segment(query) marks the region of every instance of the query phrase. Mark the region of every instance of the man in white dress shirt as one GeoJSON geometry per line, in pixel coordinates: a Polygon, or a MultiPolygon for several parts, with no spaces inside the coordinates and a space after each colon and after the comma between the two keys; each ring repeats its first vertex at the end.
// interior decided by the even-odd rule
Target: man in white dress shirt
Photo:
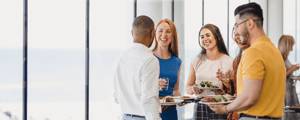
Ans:
{"type": "Polygon", "coordinates": [[[159,62],[152,52],[149,48],[153,41],[155,35],[154,28],[154,23],[150,17],[144,16],[139,16],[133,22],[131,31],[134,41],[133,45],[122,53],[115,62],[113,70],[114,81],[113,85],[114,91],[113,95],[116,103],[120,104],[123,114],[124,112],[123,120],[161,120],[159,113],[161,112],[161,108],[159,98],[158,99],[159,91],[158,81],[159,75],[159,62]]]}

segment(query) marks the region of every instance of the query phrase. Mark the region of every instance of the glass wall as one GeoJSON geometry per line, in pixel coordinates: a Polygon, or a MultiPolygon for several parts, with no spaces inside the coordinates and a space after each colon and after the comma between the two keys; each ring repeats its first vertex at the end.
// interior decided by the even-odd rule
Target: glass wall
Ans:
{"type": "Polygon", "coordinates": [[[227,4],[228,3],[227,0],[204,0],[204,25],[207,24],[212,24],[218,27],[220,31],[224,41],[226,48],[228,43],[227,38],[227,22],[228,24],[227,15],[228,15],[227,10],[228,7],[227,4]],[[216,4],[217,3],[219,4],[216,4]]]}
{"type": "MultiPolygon", "coordinates": [[[[299,8],[300,6],[300,2],[296,0],[285,0],[283,6],[284,11],[283,17],[284,15],[283,21],[284,19],[284,25],[283,34],[293,36],[295,41],[295,45],[293,47],[293,51],[290,52],[288,58],[288,60],[292,63],[290,64],[295,64],[300,63],[300,51],[299,53],[300,45],[300,38],[299,40],[300,34],[299,30],[300,26],[300,21],[299,23],[300,17],[300,12],[299,8]]],[[[298,99],[300,96],[300,83],[298,82],[296,82],[296,90],[298,95],[298,99]]],[[[292,73],[296,76],[300,75],[300,71],[298,70],[292,73]]]]}
{"type": "Polygon", "coordinates": [[[85,2],[81,0],[54,0],[48,1],[34,0],[28,2],[28,72],[28,118],[43,120],[44,119],[65,119],[80,120],[84,119],[84,113],[85,69],[85,52],[84,48],[85,44],[85,2]]]}
{"type": "Polygon", "coordinates": [[[23,27],[22,29],[23,19],[22,15],[23,11],[23,1],[0,1],[0,17],[1,15],[0,24],[0,119],[2,120],[9,119],[6,114],[10,114],[13,115],[13,119],[20,119],[22,114],[22,75],[23,65],[22,54],[23,42],[22,44],[23,36],[23,27]]]}
{"type": "MultiPolygon", "coordinates": [[[[198,39],[199,31],[202,26],[202,0],[186,0],[185,3],[185,12],[184,10],[185,18],[184,26],[185,34],[184,32],[185,40],[185,50],[185,62],[184,60],[185,67],[184,71],[185,75],[185,84],[182,86],[185,86],[187,82],[188,78],[189,70],[191,63],[192,58],[196,56],[196,55],[200,53],[201,49],[198,43],[198,39]]],[[[193,110],[194,104],[187,104],[189,105],[185,105],[185,118],[188,119],[193,117],[193,113],[194,109],[193,110]]],[[[183,95],[187,95],[186,93],[182,93],[183,95]]]]}
{"type": "MultiPolygon", "coordinates": [[[[296,19],[296,23],[297,25],[295,38],[297,47],[296,51],[297,50],[296,54],[297,52],[297,62],[300,63],[300,50],[299,52],[300,46],[300,21],[299,23],[300,19],[300,1],[298,0],[298,1],[296,0],[297,5],[296,8],[296,17],[297,15],[296,19]]],[[[297,75],[300,75],[300,74],[299,70],[297,75]]]]}
{"type": "Polygon", "coordinates": [[[121,120],[122,112],[121,114],[120,105],[115,103],[113,99],[112,92],[112,67],[119,54],[128,46],[126,41],[132,41],[131,37],[131,32],[127,28],[128,24],[130,27],[132,22],[133,16],[133,1],[115,0],[97,1],[91,0],[90,7],[90,107],[89,111],[90,113],[90,120],[121,120]],[[129,20],[126,20],[128,16],[129,20]],[[129,38],[127,39],[128,34],[129,38]]]}
{"type": "MultiPolygon", "coordinates": [[[[283,6],[284,12],[283,10],[284,15],[283,13],[284,22],[283,27],[284,25],[283,34],[286,35],[290,35],[294,37],[295,38],[296,27],[295,24],[296,26],[295,16],[296,18],[295,14],[296,10],[295,12],[295,0],[285,0],[283,5],[284,7],[283,6]]],[[[295,58],[296,56],[295,52],[296,50],[296,45],[294,45],[293,51],[290,52],[288,58],[292,64],[296,63],[297,62],[295,58]]]]}
{"type": "MultiPolygon", "coordinates": [[[[84,0],[58,0],[46,1],[35,0],[29,1],[28,48],[28,118],[36,120],[59,119],[81,120],[84,119],[85,91],[85,20],[86,4],[84,0]]],[[[104,1],[90,1],[90,105],[89,114],[91,120],[121,119],[122,114],[119,105],[114,103],[112,96],[112,87],[111,69],[118,55],[132,44],[132,38],[130,33],[134,10],[133,0],[108,0],[104,1]]],[[[0,111],[0,116],[10,112],[14,119],[22,119],[22,75],[23,66],[22,62],[23,28],[23,2],[0,1],[0,14],[2,18],[0,22],[0,111]]],[[[187,81],[191,59],[200,53],[201,49],[198,43],[198,37],[199,31],[203,24],[211,23],[219,27],[225,43],[229,48],[229,53],[232,58],[236,57],[238,50],[237,46],[232,39],[232,28],[235,22],[234,11],[236,7],[249,2],[249,0],[204,0],[204,5],[202,0],[185,0],[184,11],[184,46],[185,54],[184,63],[185,85],[187,81]]],[[[300,59],[300,52],[296,52],[300,47],[300,42],[298,42],[300,35],[300,23],[298,22],[300,18],[300,2],[295,0],[284,1],[284,34],[293,35],[297,43],[294,47],[294,51],[291,52],[289,58],[292,63],[299,63],[300,59]]],[[[149,13],[153,18],[156,24],[161,19],[162,14],[161,11],[162,4],[156,1],[152,6],[158,5],[161,8],[151,11],[152,7],[143,8],[138,6],[148,6],[145,2],[138,2],[137,15],[149,13]]],[[[193,118],[193,104],[189,104],[185,106],[185,119],[193,118]]],[[[300,83],[297,83],[297,92],[300,93],[299,87],[300,83]]],[[[296,75],[300,74],[297,70],[296,75]]]]}
{"type": "MultiPolygon", "coordinates": [[[[229,47],[228,51],[230,56],[233,58],[235,58],[237,55],[239,51],[239,49],[236,43],[233,41],[232,36],[232,30],[235,23],[235,21],[234,10],[239,6],[243,4],[245,4],[249,2],[249,0],[229,0],[229,23],[228,21],[229,27],[229,38],[228,36],[229,47]]],[[[222,36],[223,34],[223,39],[225,40],[223,33],[222,36]]]]}
{"type": "MultiPolygon", "coordinates": [[[[85,113],[85,50],[86,38],[85,33],[86,15],[86,1],[78,0],[59,0],[45,1],[36,0],[28,2],[28,87],[28,119],[37,120],[83,120],[85,113]]],[[[133,6],[130,1],[118,0],[113,0],[109,1],[90,1],[90,107],[89,111],[91,120],[107,119],[120,119],[121,114],[119,106],[112,101],[112,90],[111,68],[116,58],[126,47],[131,35],[127,27],[131,25],[133,17],[133,6]],[[127,20],[127,16],[129,11],[132,19],[127,20]]],[[[0,20],[0,84],[0,119],[3,120],[9,119],[8,114],[12,116],[11,120],[21,120],[23,111],[22,95],[23,63],[22,59],[23,37],[23,1],[16,2],[6,1],[0,1],[0,15],[3,17],[0,20]]]]}

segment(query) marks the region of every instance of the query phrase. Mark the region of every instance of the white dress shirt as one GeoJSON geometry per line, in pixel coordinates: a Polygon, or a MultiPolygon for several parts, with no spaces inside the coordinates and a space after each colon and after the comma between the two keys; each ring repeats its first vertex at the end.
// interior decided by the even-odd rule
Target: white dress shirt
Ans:
{"type": "Polygon", "coordinates": [[[150,49],[144,45],[138,43],[134,43],[133,46],[128,49],[121,54],[115,62],[113,70],[114,83],[113,84],[114,91],[113,93],[114,99],[116,103],[120,104],[123,113],[136,115],[145,116],[147,120],[161,120],[159,113],[161,112],[161,108],[159,98],[158,99],[159,93],[158,79],[159,77],[159,62],[150,49]]]}

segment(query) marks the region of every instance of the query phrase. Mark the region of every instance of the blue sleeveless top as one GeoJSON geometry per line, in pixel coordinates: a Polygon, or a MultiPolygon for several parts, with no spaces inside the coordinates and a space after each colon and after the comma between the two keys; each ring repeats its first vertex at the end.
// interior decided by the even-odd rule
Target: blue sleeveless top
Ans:
{"type": "Polygon", "coordinates": [[[182,62],[180,58],[176,56],[172,55],[169,59],[162,59],[154,55],[159,60],[160,68],[160,73],[159,78],[163,78],[161,77],[168,78],[169,80],[169,85],[168,90],[164,90],[159,92],[159,97],[161,97],[173,94],[173,89],[175,85],[177,82],[178,77],[178,73],[180,66],[182,62]]]}
{"type": "MultiPolygon", "coordinates": [[[[177,82],[178,76],[178,72],[182,62],[180,58],[176,56],[172,55],[169,59],[164,59],[158,58],[158,57],[154,55],[159,60],[160,68],[160,73],[159,77],[162,78],[162,77],[170,79],[169,80],[169,85],[168,90],[159,91],[159,95],[160,97],[167,96],[173,94],[173,90],[175,85],[177,82]]],[[[172,105],[171,107],[166,110],[162,112],[161,116],[162,120],[178,120],[177,114],[176,105],[172,105]]]]}

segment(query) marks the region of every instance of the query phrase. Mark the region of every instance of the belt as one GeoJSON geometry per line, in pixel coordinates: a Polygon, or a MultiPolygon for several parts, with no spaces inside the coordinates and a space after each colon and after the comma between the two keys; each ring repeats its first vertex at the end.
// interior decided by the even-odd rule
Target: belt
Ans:
{"type": "Polygon", "coordinates": [[[136,117],[141,118],[145,118],[145,116],[142,116],[130,114],[124,114],[125,116],[136,117]]]}
{"type": "Polygon", "coordinates": [[[254,116],[242,113],[241,112],[240,117],[246,117],[253,118],[266,119],[278,119],[280,118],[275,118],[267,116],[254,116]]]}

